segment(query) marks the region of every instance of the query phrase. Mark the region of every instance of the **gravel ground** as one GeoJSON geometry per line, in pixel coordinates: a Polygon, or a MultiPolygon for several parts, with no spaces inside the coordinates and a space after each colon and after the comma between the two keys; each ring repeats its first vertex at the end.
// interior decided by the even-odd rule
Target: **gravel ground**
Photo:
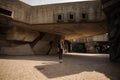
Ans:
{"type": "Polygon", "coordinates": [[[109,55],[105,54],[90,54],[74,53],[70,53],[64,55],[63,63],[59,63],[58,58],[57,56],[52,55],[48,56],[44,55],[38,56],[0,56],[0,80],[120,80],[120,64],[118,63],[113,63],[109,62],[109,55]]]}

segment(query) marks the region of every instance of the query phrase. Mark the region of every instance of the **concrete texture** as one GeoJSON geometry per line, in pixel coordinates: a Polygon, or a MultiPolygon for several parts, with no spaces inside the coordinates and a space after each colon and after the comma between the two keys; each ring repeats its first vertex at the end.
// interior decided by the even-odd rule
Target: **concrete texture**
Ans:
{"type": "Polygon", "coordinates": [[[12,27],[12,28],[8,30],[7,35],[7,40],[15,40],[20,41],[31,42],[35,40],[39,35],[39,32],[29,29],[18,27],[12,27]]]}
{"type": "Polygon", "coordinates": [[[38,6],[32,7],[32,11],[33,9],[30,19],[32,24],[36,24],[51,23],[57,23],[57,18],[58,16],[56,15],[61,14],[63,14],[63,22],[68,22],[69,16],[70,13],[74,13],[75,17],[75,22],[79,22],[82,21],[82,13],[84,13],[88,16],[87,17],[86,21],[100,21],[104,19],[105,18],[102,11],[101,10],[101,6],[99,2],[97,1],[85,1],[87,2],[83,2],[69,3],[58,4],[48,5],[38,6]]]}
{"type": "Polygon", "coordinates": [[[105,34],[107,31],[107,25],[105,21],[97,22],[89,22],[73,23],[65,23],[49,24],[35,24],[31,25],[19,22],[14,21],[10,23],[12,25],[10,26],[15,26],[28,28],[36,31],[44,32],[54,34],[60,35],[66,37],[66,39],[82,38],[92,36],[103,34],[105,34]]]}
{"type": "Polygon", "coordinates": [[[57,4],[51,5],[39,6],[35,6],[33,7],[26,4],[18,0],[0,0],[0,7],[8,10],[12,11],[12,15],[11,17],[15,20],[20,21],[31,24],[35,24],[52,23],[57,23],[56,20],[57,14],[62,14],[60,13],[64,14],[64,22],[68,22],[68,19],[69,13],[75,13],[75,22],[80,22],[82,19],[82,13],[85,13],[88,17],[87,16],[87,21],[97,21],[95,20],[99,21],[100,19],[100,21],[104,19],[104,16],[101,10],[101,4],[97,1],[89,1],[83,2],[71,3],[57,4]]]}
{"type": "Polygon", "coordinates": [[[93,41],[108,41],[108,34],[106,32],[106,34],[94,36],[93,39],[93,41]]]}
{"type": "Polygon", "coordinates": [[[20,45],[12,47],[3,47],[1,48],[1,52],[0,53],[3,55],[15,55],[19,56],[26,55],[34,55],[34,53],[32,49],[29,44],[23,44],[25,45],[20,45]]]}
{"type": "MultiPolygon", "coordinates": [[[[50,33],[59,35],[67,37],[65,38],[68,39],[72,39],[76,37],[84,37],[93,36],[98,34],[102,34],[107,32],[105,28],[106,28],[106,24],[103,21],[105,18],[102,11],[101,10],[101,4],[97,1],[92,1],[80,2],[74,3],[56,4],[51,5],[37,6],[30,6],[23,3],[17,0],[0,0],[0,6],[1,8],[9,10],[13,12],[12,19],[13,20],[9,20],[8,18],[8,26],[11,26],[29,28],[37,31],[50,33]],[[56,16],[59,14],[63,14],[64,16],[64,18],[63,23],[57,23],[56,16]],[[75,19],[74,23],[68,22],[70,13],[74,13],[75,19]],[[88,18],[83,21],[82,18],[82,14],[86,14],[87,17],[88,18]],[[51,24],[48,24],[49,23],[51,24]]],[[[6,19],[7,21],[7,18],[6,19]]]]}
{"type": "Polygon", "coordinates": [[[71,39],[80,38],[102,34],[106,33],[106,22],[102,20],[106,19],[105,18],[101,10],[101,5],[100,3],[96,1],[80,2],[74,3],[56,4],[52,5],[36,6],[33,7],[23,3],[18,0],[0,0],[0,8],[6,9],[7,10],[12,11],[12,16],[9,16],[9,17],[5,15],[0,13],[0,29],[1,29],[0,34],[4,34],[4,39],[6,36],[7,40],[17,41],[21,42],[17,44],[15,43],[15,47],[8,44],[10,46],[2,46],[4,44],[1,44],[1,49],[6,53],[4,54],[17,55],[25,54],[25,55],[33,54],[33,53],[30,47],[31,46],[24,48],[24,44],[25,42],[30,43],[34,42],[39,35],[39,32],[45,33],[48,35],[43,36],[43,38],[39,40],[39,41],[33,48],[33,52],[34,50],[35,54],[45,54],[49,51],[50,47],[49,43],[50,43],[51,40],[53,40],[54,44],[51,51],[50,50],[50,54],[58,52],[57,51],[56,41],[60,38],[57,39],[56,36],[57,35],[64,37],[68,40],[71,39]],[[65,16],[64,17],[63,23],[57,23],[56,17],[61,13],[65,16]],[[70,14],[71,13],[73,13],[75,17],[75,19],[74,23],[72,22],[68,22],[70,14]],[[83,12],[87,16],[85,20],[82,20],[82,16],[83,12]],[[9,30],[6,28],[3,27],[8,27],[9,29],[9,30]],[[27,53],[31,50],[31,53],[27,53]],[[27,51],[26,53],[24,51],[24,50],[27,51]],[[16,47],[16,46],[20,46],[18,47],[20,48],[16,47]],[[21,46],[22,44],[23,46],[23,47],[21,46]],[[1,32],[2,31],[3,31],[2,33],[1,32]]]}
{"type": "Polygon", "coordinates": [[[61,24],[60,23],[58,24],[49,24],[39,25],[41,24],[33,25],[31,27],[32,29],[40,31],[47,32],[54,34],[60,35],[65,37],[65,39],[69,39],[68,40],[70,39],[81,38],[92,36],[103,34],[105,34],[107,31],[106,26],[107,28],[107,26],[105,22],[94,22],[96,23],[92,22],[94,23],[90,22],[88,23],[82,22],[84,23],[80,22],[82,23],[75,23],[63,24],[65,23],[61,24]]]}
{"type": "Polygon", "coordinates": [[[42,54],[46,54],[50,48],[50,41],[53,41],[52,48],[50,54],[54,54],[57,53],[57,48],[56,50],[57,47],[56,42],[57,42],[59,38],[57,40],[56,37],[58,36],[51,34],[45,34],[43,38],[37,42],[35,46],[33,48],[33,52],[34,50],[35,54],[39,55],[42,54]]]}
{"type": "Polygon", "coordinates": [[[0,56],[0,80],[119,80],[120,78],[119,73],[120,75],[120,64],[118,63],[110,63],[108,59],[108,55],[104,54],[80,54],[72,53],[74,54],[70,54],[64,55],[64,62],[60,64],[58,61],[58,57],[56,56],[43,56],[45,55],[38,56],[4,56],[0,56]]]}
{"type": "Polygon", "coordinates": [[[27,14],[30,14],[31,8],[32,7],[28,5],[23,3],[18,0],[0,0],[0,7],[8,10],[12,11],[12,16],[11,17],[15,20],[16,20],[28,23],[30,22],[30,16],[27,14]]]}
{"type": "Polygon", "coordinates": [[[34,46],[33,51],[36,52],[34,53],[38,55],[41,54],[46,54],[48,52],[49,48],[49,41],[40,41],[34,46]]]}
{"type": "Polygon", "coordinates": [[[37,34],[37,32],[31,31],[25,29],[25,30],[20,28],[16,28],[16,26],[14,31],[14,28],[12,32],[12,30],[10,30],[11,32],[9,35],[8,40],[3,40],[5,39],[1,40],[0,38],[0,54],[7,55],[19,55],[17,56],[22,55],[37,55],[46,54],[49,52],[51,55],[52,54],[56,54],[58,49],[57,42],[60,38],[61,37],[53,34],[43,33],[44,34],[43,36],[41,32],[40,35],[39,33],[40,37],[37,41],[36,43],[36,39],[34,43],[33,38],[34,38],[34,40],[37,34]],[[51,50],[50,48],[51,48],[50,42],[52,41],[52,43],[53,41],[52,48],[51,50]],[[49,48],[50,49],[50,53],[49,50],[49,48]],[[32,40],[33,42],[31,42],[32,40]],[[13,32],[13,35],[12,33],[13,32]]]}

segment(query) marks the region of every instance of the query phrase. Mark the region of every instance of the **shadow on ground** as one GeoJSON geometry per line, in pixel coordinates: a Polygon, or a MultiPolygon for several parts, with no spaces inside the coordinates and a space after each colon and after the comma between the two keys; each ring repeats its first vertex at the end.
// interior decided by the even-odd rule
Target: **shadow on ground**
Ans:
{"type": "MultiPolygon", "coordinates": [[[[64,55],[64,59],[63,57],[64,62],[62,64],[58,63],[52,64],[47,64],[34,66],[35,70],[36,69],[42,73],[48,78],[54,78],[66,76],[70,75],[79,74],[83,72],[91,72],[96,71],[94,72],[100,73],[104,75],[111,80],[119,80],[120,78],[120,64],[118,63],[111,63],[109,60],[109,56],[107,55],[96,55],[98,54],[94,55],[86,55],[82,54],[84,55],[64,55]]],[[[58,60],[58,56],[52,56],[54,55],[49,56],[45,55],[42,55],[38,56],[0,56],[0,61],[1,59],[16,60],[23,60],[40,61],[54,61],[58,60]]]]}
{"type": "Polygon", "coordinates": [[[119,80],[120,78],[120,64],[118,63],[110,63],[108,57],[109,56],[99,56],[101,55],[97,56],[77,56],[69,55],[65,55],[64,57],[64,61],[61,65],[60,63],[56,64],[49,65],[35,66],[36,69],[44,74],[46,77],[51,78],[61,77],[69,75],[78,74],[84,72],[91,72],[96,71],[94,72],[100,73],[104,75],[111,80],[119,80]]]}

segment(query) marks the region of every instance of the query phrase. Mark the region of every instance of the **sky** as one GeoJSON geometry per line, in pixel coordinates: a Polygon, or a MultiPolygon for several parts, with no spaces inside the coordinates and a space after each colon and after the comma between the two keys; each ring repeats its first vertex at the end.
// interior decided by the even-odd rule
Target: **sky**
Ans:
{"type": "Polygon", "coordinates": [[[21,1],[28,4],[32,6],[40,5],[53,4],[57,3],[61,3],[74,2],[87,1],[94,1],[92,0],[19,0],[21,1]]]}

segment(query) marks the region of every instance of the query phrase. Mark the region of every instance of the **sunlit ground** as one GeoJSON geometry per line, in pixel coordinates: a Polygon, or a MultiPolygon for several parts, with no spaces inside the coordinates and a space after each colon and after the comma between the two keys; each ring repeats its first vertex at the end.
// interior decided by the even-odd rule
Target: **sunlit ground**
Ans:
{"type": "Polygon", "coordinates": [[[50,56],[43,55],[39,56],[1,56],[0,59],[0,80],[119,80],[120,78],[120,64],[118,63],[110,63],[109,60],[109,55],[107,54],[90,54],[74,53],[70,53],[65,55],[64,54],[63,63],[60,64],[57,56],[50,55],[50,56]]]}

